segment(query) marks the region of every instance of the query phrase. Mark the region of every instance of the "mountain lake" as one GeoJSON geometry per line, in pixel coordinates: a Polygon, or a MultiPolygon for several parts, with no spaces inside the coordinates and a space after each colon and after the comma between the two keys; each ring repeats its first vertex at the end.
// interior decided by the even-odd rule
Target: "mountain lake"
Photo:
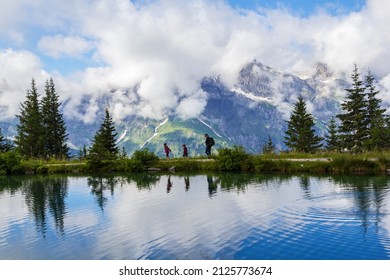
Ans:
{"type": "Polygon", "coordinates": [[[0,260],[135,260],[139,259],[154,260],[265,260],[390,260],[390,176],[324,176],[294,175],[290,176],[225,173],[221,174],[168,174],[142,173],[144,174],[97,176],[0,176],[0,260]]]}

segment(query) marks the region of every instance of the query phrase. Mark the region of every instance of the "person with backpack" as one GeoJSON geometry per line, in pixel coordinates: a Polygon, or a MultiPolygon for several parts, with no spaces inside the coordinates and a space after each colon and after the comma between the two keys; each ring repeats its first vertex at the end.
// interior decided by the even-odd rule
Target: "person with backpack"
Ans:
{"type": "Polygon", "coordinates": [[[214,139],[207,134],[204,135],[206,139],[205,142],[206,148],[205,152],[208,157],[210,158],[211,154],[211,149],[212,147],[215,143],[214,139]]]}

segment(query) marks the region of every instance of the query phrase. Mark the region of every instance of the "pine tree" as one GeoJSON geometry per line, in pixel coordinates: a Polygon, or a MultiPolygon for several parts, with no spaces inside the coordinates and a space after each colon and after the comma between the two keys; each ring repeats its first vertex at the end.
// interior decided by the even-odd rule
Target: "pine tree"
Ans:
{"type": "Polygon", "coordinates": [[[18,150],[22,156],[29,158],[38,158],[43,156],[44,152],[43,137],[44,137],[43,130],[42,118],[38,99],[39,97],[34,79],[32,79],[31,85],[31,89],[27,91],[26,98],[25,102],[21,104],[20,111],[20,115],[17,115],[19,122],[17,126],[17,134],[15,138],[15,142],[18,150]]]}
{"type": "Polygon", "coordinates": [[[125,147],[122,147],[122,151],[120,155],[122,158],[127,158],[127,153],[125,147]]]}
{"type": "Polygon", "coordinates": [[[362,152],[364,148],[364,144],[368,137],[367,120],[367,103],[365,99],[365,88],[361,79],[360,76],[357,65],[355,63],[353,72],[351,76],[353,82],[351,88],[346,89],[347,93],[346,100],[341,104],[341,108],[345,111],[345,113],[337,115],[341,122],[340,128],[339,128],[342,146],[348,150],[354,152],[362,152]]]}
{"type": "Polygon", "coordinates": [[[286,146],[290,148],[291,150],[299,152],[314,152],[322,146],[321,142],[322,138],[315,135],[315,131],[314,126],[315,125],[313,116],[307,112],[305,103],[302,96],[298,96],[298,101],[294,104],[294,108],[292,113],[288,122],[288,128],[286,132],[285,141],[286,146]]]}
{"type": "Polygon", "coordinates": [[[85,144],[84,144],[82,149],[79,150],[79,160],[83,160],[87,158],[87,149],[85,144]]]}
{"type": "Polygon", "coordinates": [[[325,139],[326,143],[326,149],[329,151],[334,151],[339,150],[339,139],[338,135],[336,122],[334,118],[335,117],[332,117],[329,123],[328,128],[328,134],[325,139]]]}
{"type": "Polygon", "coordinates": [[[83,159],[86,159],[88,155],[88,153],[85,143],[83,146],[83,151],[82,149],[83,155],[83,159]]]}
{"type": "Polygon", "coordinates": [[[382,100],[376,97],[381,92],[375,88],[375,79],[370,70],[365,78],[365,83],[367,94],[367,116],[368,134],[368,138],[366,141],[366,148],[369,150],[373,150],[382,148],[385,144],[383,134],[385,127],[385,121],[384,114],[386,110],[385,109],[381,109],[380,105],[382,100]]]}
{"type": "Polygon", "coordinates": [[[49,79],[51,80],[47,80],[45,86],[45,95],[42,100],[42,118],[44,130],[44,147],[45,157],[66,158],[68,157],[69,149],[66,143],[68,136],[66,130],[66,126],[64,121],[63,116],[60,112],[60,108],[59,97],[56,92],[54,83],[52,78],[49,79]]]}
{"type": "Polygon", "coordinates": [[[2,133],[1,128],[0,129],[0,152],[5,152],[6,148],[6,139],[2,133]]]}
{"type": "Polygon", "coordinates": [[[275,152],[275,147],[273,143],[272,139],[269,135],[268,138],[267,143],[263,146],[262,150],[263,154],[271,154],[275,152]]]}
{"type": "Polygon", "coordinates": [[[389,115],[385,115],[384,117],[385,125],[382,137],[383,137],[383,149],[390,149],[390,117],[389,115]]]}
{"type": "Polygon", "coordinates": [[[116,139],[117,134],[115,131],[115,127],[114,123],[111,119],[108,108],[105,111],[105,117],[102,124],[101,124],[100,128],[95,135],[93,140],[93,144],[89,151],[89,159],[95,162],[100,162],[103,160],[111,160],[117,158],[119,153],[119,150],[116,143],[116,139]]]}
{"type": "Polygon", "coordinates": [[[0,129],[0,152],[6,152],[11,150],[12,148],[12,146],[10,142],[2,133],[1,127],[0,129]]]}

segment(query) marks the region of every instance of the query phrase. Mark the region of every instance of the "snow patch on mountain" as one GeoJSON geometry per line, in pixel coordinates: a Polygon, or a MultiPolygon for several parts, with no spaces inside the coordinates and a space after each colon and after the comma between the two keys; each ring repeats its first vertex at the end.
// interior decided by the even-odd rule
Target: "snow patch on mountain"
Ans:
{"type": "Polygon", "coordinates": [[[126,135],[128,131],[127,132],[127,128],[118,138],[116,141],[116,143],[119,143],[126,135]]]}
{"type": "Polygon", "coordinates": [[[243,96],[254,101],[259,102],[267,102],[273,104],[273,99],[270,97],[264,97],[258,96],[254,94],[251,92],[246,92],[244,91],[240,88],[236,86],[235,86],[230,90],[233,92],[243,96]]]}
{"type": "Polygon", "coordinates": [[[215,131],[214,128],[213,128],[200,118],[197,118],[198,120],[213,131],[213,133],[215,133],[218,137],[222,138],[222,136],[215,131]]]}
{"type": "Polygon", "coordinates": [[[165,120],[158,125],[156,126],[154,134],[141,145],[140,148],[141,149],[147,144],[154,138],[159,134],[158,131],[159,128],[168,122],[169,118],[166,118],[165,120]]]}

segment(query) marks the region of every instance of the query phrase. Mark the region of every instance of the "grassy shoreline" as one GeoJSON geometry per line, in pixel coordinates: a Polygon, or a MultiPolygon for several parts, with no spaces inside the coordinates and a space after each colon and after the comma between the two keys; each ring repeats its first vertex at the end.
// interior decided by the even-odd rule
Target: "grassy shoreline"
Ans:
{"type": "Polygon", "coordinates": [[[210,159],[202,157],[188,158],[159,159],[151,162],[145,161],[144,163],[141,159],[123,158],[112,161],[102,162],[96,166],[87,161],[74,160],[68,161],[21,160],[18,166],[10,169],[0,169],[2,175],[19,174],[89,174],[117,172],[134,173],[144,172],[150,170],[165,172],[173,171],[178,172],[239,172],[262,173],[287,174],[307,173],[308,174],[364,174],[381,175],[390,174],[390,152],[374,153],[369,153],[356,155],[344,153],[300,154],[286,153],[271,155],[252,155],[235,151],[230,149],[228,154],[220,154],[210,159]]]}

